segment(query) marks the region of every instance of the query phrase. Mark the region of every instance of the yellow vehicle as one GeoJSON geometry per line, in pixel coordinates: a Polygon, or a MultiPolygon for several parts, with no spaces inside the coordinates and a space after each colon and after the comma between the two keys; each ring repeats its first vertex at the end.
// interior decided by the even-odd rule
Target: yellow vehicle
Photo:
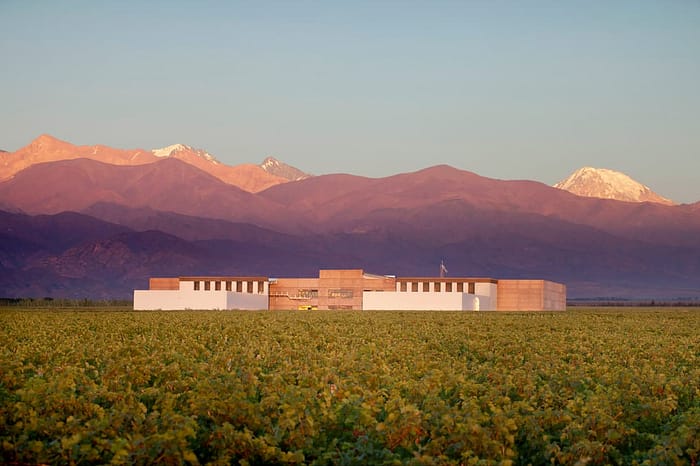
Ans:
{"type": "Polygon", "coordinates": [[[317,310],[317,306],[313,305],[299,305],[298,308],[298,310],[317,310]]]}

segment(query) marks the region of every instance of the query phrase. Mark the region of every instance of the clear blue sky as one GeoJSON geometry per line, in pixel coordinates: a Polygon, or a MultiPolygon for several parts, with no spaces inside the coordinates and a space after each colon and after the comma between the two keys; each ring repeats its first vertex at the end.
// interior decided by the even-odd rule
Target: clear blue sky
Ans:
{"type": "Polygon", "coordinates": [[[700,0],[622,1],[537,1],[381,2],[345,1],[309,2],[46,1],[0,0],[0,148],[13,151],[45,132],[77,144],[103,144],[123,148],[155,148],[180,142],[205,149],[228,164],[259,163],[268,154],[315,174],[342,172],[377,177],[444,163],[494,178],[538,180],[552,185],[583,165],[620,170],[680,203],[700,201],[700,0]]]}

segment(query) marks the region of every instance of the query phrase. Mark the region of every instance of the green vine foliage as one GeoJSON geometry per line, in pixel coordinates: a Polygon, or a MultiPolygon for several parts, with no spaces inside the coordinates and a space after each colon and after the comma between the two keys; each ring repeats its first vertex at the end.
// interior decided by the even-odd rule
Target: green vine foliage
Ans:
{"type": "Polygon", "coordinates": [[[553,313],[341,312],[224,312],[0,311],[0,464],[254,464],[587,465],[696,465],[700,454],[700,309],[586,310],[553,313]]]}

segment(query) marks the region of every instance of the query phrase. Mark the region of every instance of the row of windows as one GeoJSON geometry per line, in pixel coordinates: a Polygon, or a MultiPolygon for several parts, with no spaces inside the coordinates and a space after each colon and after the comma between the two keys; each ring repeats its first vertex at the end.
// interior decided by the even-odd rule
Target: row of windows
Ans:
{"type": "MultiPolygon", "coordinates": [[[[453,292],[475,294],[475,282],[466,283],[462,282],[451,283],[453,282],[433,282],[434,292],[453,292]]],[[[430,292],[430,282],[400,282],[400,291],[407,292],[407,291],[416,292],[430,292]]],[[[350,299],[354,297],[354,291],[351,289],[328,289],[328,297],[338,299],[350,299]]],[[[299,289],[296,296],[301,298],[314,299],[318,298],[320,292],[316,289],[299,289]]]]}
{"type": "Polygon", "coordinates": [[[298,297],[311,299],[312,298],[318,298],[318,294],[319,294],[317,289],[299,289],[297,293],[298,297]]]}
{"type": "MultiPolygon", "coordinates": [[[[353,298],[354,294],[353,289],[329,289],[327,297],[332,298],[339,298],[344,299],[353,298]]],[[[317,299],[319,296],[319,289],[298,289],[296,294],[293,298],[317,299]]],[[[286,295],[286,293],[282,295],[286,295]]]]}
{"type": "Polygon", "coordinates": [[[331,298],[340,298],[344,299],[353,298],[354,294],[352,289],[329,289],[328,292],[328,297],[331,298]]]}
{"type": "MultiPolygon", "coordinates": [[[[244,292],[243,281],[194,281],[194,290],[198,291],[202,290],[207,291],[215,290],[213,291],[235,291],[240,293],[244,292]]],[[[262,281],[253,282],[255,281],[248,281],[246,289],[247,289],[248,293],[256,293],[260,294],[264,293],[264,282],[262,281]]]]}
{"type": "MultiPolygon", "coordinates": [[[[465,293],[465,282],[460,282],[454,283],[450,282],[442,283],[444,282],[433,282],[434,292],[454,292],[465,293]]],[[[412,292],[429,292],[431,282],[410,282],[411,289],[409,290],[412,292]]],[[[470,294],[475,294],[475,282],[468,282],[466,288],[466,292],[470,294]]],[[[408,287],[409,282],[400,282],[400,291],[405,292],[409,291],[408,287]]]]}

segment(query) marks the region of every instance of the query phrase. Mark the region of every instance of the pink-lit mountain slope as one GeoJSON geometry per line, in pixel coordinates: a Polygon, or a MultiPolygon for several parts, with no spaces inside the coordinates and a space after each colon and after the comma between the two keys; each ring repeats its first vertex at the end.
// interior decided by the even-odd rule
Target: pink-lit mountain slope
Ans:
{"type": "Polygon", "coordinates": [[[695,245],[700,234],[700,215],[692,205],[668,206],[652,203],[632,203],[582,197],[532,181],[503,181],[483,177],[447,166],[438,166],[416,172],[375,179],[346,175],[324,175],[276,186],[257,194],[249,193],[227,184],[190,165],[171,158],[165,158],[156,163],[138,166],[115,166],[84,159],[35,165],[0,185],[0,205],[6,210],[18,209],[32,214],[55,213],[67,210],[82,211],[98,201],[133,207],[144,207],[194,216],[255,224],[282,232],[348,233],[390,229],[398,221],[412,225],[412,229],[432,230],[439,227],[432,218],[426,223],[415,212],[431,208],[443,215],[443,224],[456,214],[455,206],[475,207],[480,211],[494,211],[505,215],[520,213],[554,217],[570,223],[588,226],[622,237],[673,245],[695,245]]]}
{"type": "Polygon", "coordinates": [[[555,217],[571,223],[589,226],[614,234],[629,238],[662,242],[666,244],[697,244],[697,236],[700,232],[700,217],[691,206],[668,206],[650,203],[637,204],[577,196],[541,183],[529,181],[505,181],[482,177],[473,173],[446,166],[436,166],[416,172],[375,179],[364,178],[345,175],[331,175],[319,176],[293,183],[273,187],[258,195],[283,205],[298,216],[304,216],[320,230],[337,231],[368,231],[389,217],[394,221],[400,218],[418,228],[435,228],[434,219],[424,226],[415,215],[416,209],[434,208],[443,213],[443,223],[454,214],[448,206],[463,205],[509,214],[517,212],[555,217]]]}
{"type": "Polygon", "coordinates": [[[607,169],[587,167],[582,167],[567,178],[554,185],[554,187],[565,190],[577,195],[630,202],[651,202],[673,206],[674,202],[652,191],[649,187],[634,180],[624,173],[607,169]]]}
{"type": "Polygon", "coordinates": [[[151,163],[157,160],[151,151],[140,149],[127,150],[115,149],[103,145],[85,146],[77,146],[45,134],[38,137],[26,146],[14,152],[8,152],[0,155],[0,180],[8,179],[17,173],[35,164],[80,158],[87,158],[115,165],[135,165],[151,163]]]}
{"type": "Polygon", "coordinates": [[[289,182],[285,177],[270,173],[260,166],[252,164],[242,164],[234,166],[229,166],[222,163],[206,151],[181,144],[177,144],[163,148],[153,150],[153,154],[160,158],[170,157],[181,160],[202,170],[227,183],[249,192],[258,192],[275,185],[289,182]]]}
{"type": "Polygon", "coordinates": [[[166,158],[153,163],[135,166],[117,166],[86,159],[78,159],[33,165],[0,185],[0,202],[31,214],[50,214],[66,211],[80,211],[98,202],[106,202],[133,207],[149,207],[154,209],[204,217],[230,219],[264,225],[271,221],[276,222],[284,215],[284,209],[265,199],[223,182],[191,165],[176,159],[166,158]]]}
{"type": "Polygon", "coordinates": [[[77,146],[48,135],[41,135],[28,145],[12,153],[0,153],[0,180],[7,180],[22,170],[36,164],[81,158],[85,158],[115,165],[139,165],[152,163],[165,158],[173,158],[181,160],[198,168],[229,184],[250,192],[257,192],[275,185],[288,182],[287,178],[269,172],[260,166],[252,164],[243,164],[231,166],[222,163],[206,151],[181,144],[172,145],[164,148],[152,150],[135,149],[131,150],[116,149],[101,145],[87,146],[77,146]]]}

